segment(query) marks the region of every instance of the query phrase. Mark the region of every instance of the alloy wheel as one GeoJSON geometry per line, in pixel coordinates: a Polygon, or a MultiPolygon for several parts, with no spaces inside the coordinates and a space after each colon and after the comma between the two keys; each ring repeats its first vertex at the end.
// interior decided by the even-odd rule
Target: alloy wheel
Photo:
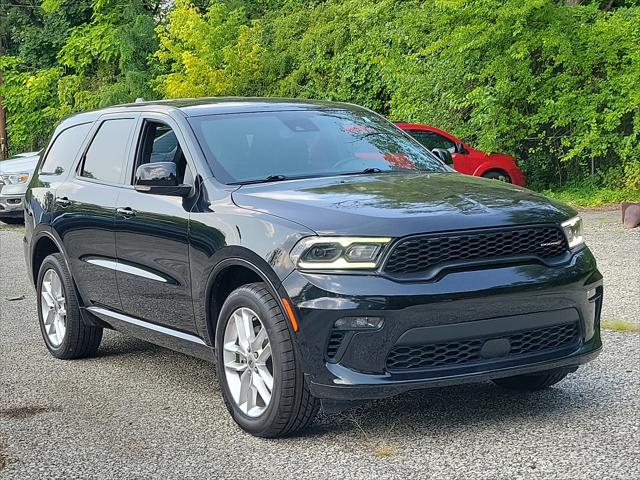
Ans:
{"type": "Polygon", "coordinates": [[[59,347],[62,343],[64,339],[66,331],[66,318],[67,314],[65,294],[62,282],[57,272],[53,269],[48,269],[43,276],[41,290],[41,307],[42,317],[46,334],[50,343],[54,347],[59,347]]]}
{"type": "Polygon", "coordinates": [[[242,307],[235,310],[230,317],[225,328],[223,351],[224,368],[227,384],[232,397],[241,412],[250,417],[258,417],[264,413],[270,403],[273,389],[273,367],[270,341],[265,327],[256,313],[248,307],[242,307]]]}

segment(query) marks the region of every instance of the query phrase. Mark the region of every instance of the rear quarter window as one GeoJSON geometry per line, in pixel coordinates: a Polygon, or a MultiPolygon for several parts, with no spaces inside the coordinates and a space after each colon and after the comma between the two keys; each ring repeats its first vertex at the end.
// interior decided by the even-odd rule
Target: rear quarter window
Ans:
{"type": "Polygon", "coordinates": [[[92,123],[86,123],[69,127],[58,134],[55,138],[47,153],[43,163],[40,169],[40,174],[53,175],[61,175],[71,168],[80,148],[88,133],[91,127],[92,123]]]}

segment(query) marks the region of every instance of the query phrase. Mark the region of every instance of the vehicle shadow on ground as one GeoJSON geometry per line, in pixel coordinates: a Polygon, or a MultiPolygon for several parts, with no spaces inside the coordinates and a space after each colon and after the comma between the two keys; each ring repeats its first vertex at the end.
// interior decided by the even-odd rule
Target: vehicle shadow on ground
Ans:
{"type": "Polygon", "coordinates": [[[145,341],[129,336],[124,335],[113,331],[105,330],[102,342],[98,351],[94,357],[97,358],[127,356],[134,356],[140,353],[174,354],[181,355],[172,351],[145,341]]]}
{"type": "MultiPolygon", "coordinates": [[[[424,430],[434,435],[449,435],[457,431],[485,426],[492,428],[499,423],[538,418],[548,423],[550,417],[564,417],[570,413],[593,407],[599,400],[567,387],[568,380],[546,391],[523,393],[507,391],[488,382],[414,391],[389,399],[372,401],[340,413],[326,413],[321,410],[315,423],[305,431],[290,440],[310,440],[327,435],[362,435],[372,438],[392,438],[398,435],[406,436],[424,430]]],[[[146,368],[152,363],[158,363],[157,367],[166,369],[168,364],[175,362],[177,370],[165,371],[164,379],[178,386],[193,383],[193,395],[212,392],[216,396],[221,396],[215,377],[212,384],[210,376],[203,377],[203,368],[213,373],[215,369],[213,364],[172,351],[122,334],[108,332],[98,353],[98,357],[115,357],[130,358],[131,374],[135,375],[140,365],[146,368]],[[146,362],[138,362],[142,356],[146,362]]]]}
{"type": "Polygon", "coordinates": [[[368,438],[389,438],[427,432],[436,436],[453,434],[474,428],[485,429],[509,429],[508,425],[515,421],[531,421],[537,419],[548,423],[550,418],[561,418],[598,405],[598,400],[568,389],[561,383],[552,388],[537,392],[514,392],[503,389],[489,382],[414,391],[398,397],[370,402],[360,407],[336,415],[320,413],[319,420],[305,435],[320,436],[330,432],[336,434],[357,430],[368,438]]]}

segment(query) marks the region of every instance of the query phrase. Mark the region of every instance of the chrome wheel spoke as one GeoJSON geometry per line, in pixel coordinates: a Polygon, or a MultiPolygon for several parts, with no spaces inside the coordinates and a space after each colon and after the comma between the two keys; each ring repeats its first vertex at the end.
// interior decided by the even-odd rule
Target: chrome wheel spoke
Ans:
{"type": "Polygon", "coordinates": [[[273,378],[266,365],[257,364],[259,365],[257,367],[259,376],[266,386],[268,388],[269,392],[271,392],[273,388],[273,378]]]}
{"type": "Polygon", "coordinates": [[[250,389],[249,394],[246,411],[248,415],[253,416],[258,416],[260,413],[260,408],[257,401],[258,393],[256,386],[252,384],[250,389]]]}
{"type": "Polygon", "coordinates": [[[269,404],[271,397],[271,391],[266,384],[261,375],[253,375],[253,383],[263,401],[265,405],[269,404]]]}
{"type": "Polygon", "coordinates": [[[267,340],[267,335],[266,330],[262,325],[258,333],[255,337],[253,341],[251,346],[254,351],[261,351],[259,350],[263,348],[264,341],[267,340]]]}
{"type": "MultiPolygon", "coordinates": [[[[251,373],[249,370],[245,370],[242,374],[240,378],[240,386],[239,390],[238,403],[240,407],[244,404],[248,404],[251,387],[251,373]]],[[[245,406],[245,411],[247,410],[246,405],[245,406]]]]}
{"type": "Polygon", "coordinates": [[[51,328],[55,320],[56,315],[54,309],[52,308],[47,311],[46,310],[46,315],[42,315],[44,316],[44,322],[45,326],[49,326],[51,328]]]}
{"type": "Polygon", "coordinates": [[[259,353],[257,360],[257,362],[264,364],[268,361],[267,360],[271,357],[271,349],[270,344],[267,344],[259,353]]]}
{"type": "Polygon", "coordinates": [[[250,326],[247,325],[246,320],[246,316],[243,315],[241,311],[234,313],[234,319],[236,327],[237,337],[238,343],[243,352],[248,352],[250,345],[249,334],[250,326]]]}
{"type": "Polygon", "coordinates": [[[244,357],[246,355],[245,354],[241,347],[237,344],[233,342],[229,342],[224,344],[224,350],[227,352],[235,353],[244,357]]]}
{"type": "Polygon", "coordinates": [[[230,362],[226,362],[225,364],[225,368],[237,372],[243,372],[247,367],[246,363],[232,361],[230,362]]]}
{"type": "Polygon", "coordinates": [[[42,299],[46,305],[50,308],[54,308],[55,303],[55,299],[53,297],[50,292],[43,291],[41,295],[42,299]]]}

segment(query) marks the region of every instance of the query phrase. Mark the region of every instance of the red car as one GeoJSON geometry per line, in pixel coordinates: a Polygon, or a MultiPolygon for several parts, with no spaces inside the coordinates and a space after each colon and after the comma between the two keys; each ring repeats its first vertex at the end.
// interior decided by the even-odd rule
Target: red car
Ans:
{"type": "Polygon", "coordinates": [[[460,173],[499,180],[525,187],[525,176],[518,167],[513,156],[497,153],[486,153],[474,149],[449,133],[428,125],[395,122],[397,126],[407,132],[423,145],[430,150],[437,148],[445,149],[451,152],[454,169],[460,173]]]}

